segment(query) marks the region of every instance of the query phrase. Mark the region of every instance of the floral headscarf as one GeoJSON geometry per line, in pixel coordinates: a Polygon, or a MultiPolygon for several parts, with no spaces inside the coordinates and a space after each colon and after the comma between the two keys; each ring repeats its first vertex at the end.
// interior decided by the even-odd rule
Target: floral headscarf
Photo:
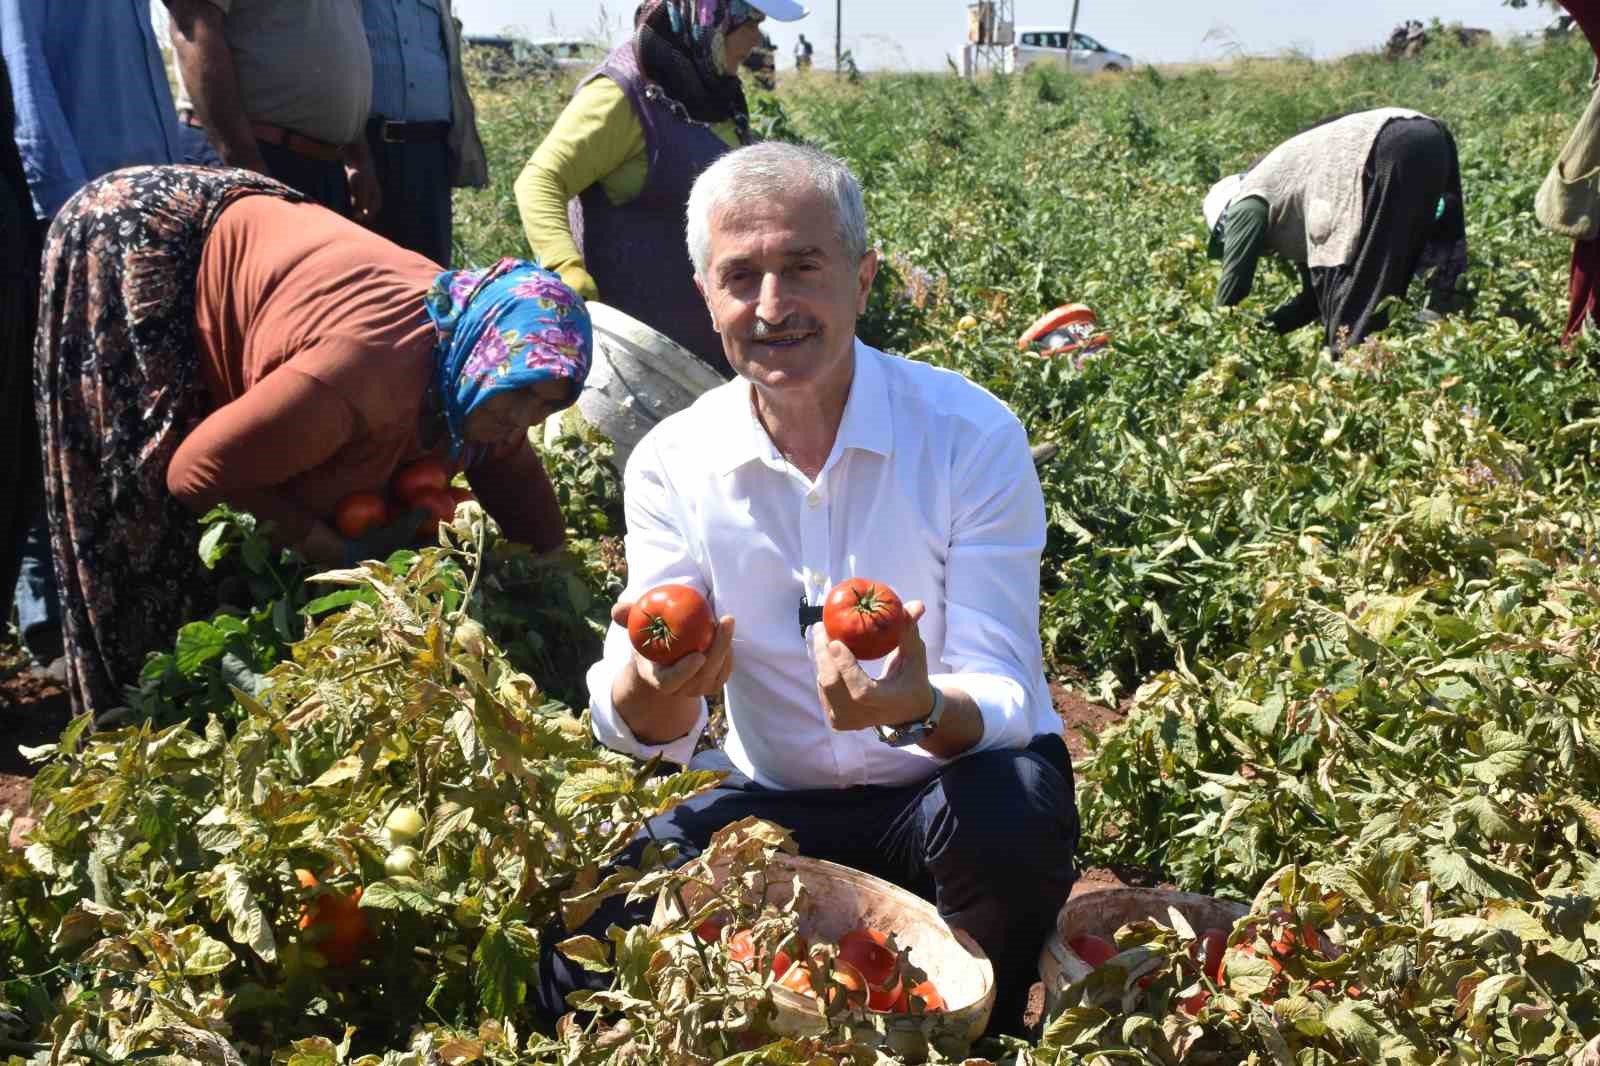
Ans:
{"type": "Polygon", "coordinates": [[[570,383],[569,407],[577,398],[591,366],[593,331],[585,303],[553,273],[527,261],[508,257],[486,270],[441,272],[425,298],[425,309],[439,332],[435,348],[434,388],[445,415],[454,457],[462,455],[464,428],[468,415],[491,396],[553,379],[570,383]]]}
{"type": "Polygon", "coordinates": [[[727,70],[725,37],[743,23],[761,14],[744,0],[645,0],[637,9],[634,46],[640,67],[646,77],[682,106],[693,120],[710,123],[732,120],[743,142],[748,139],[748,108],[736,70],[727,70]]]}

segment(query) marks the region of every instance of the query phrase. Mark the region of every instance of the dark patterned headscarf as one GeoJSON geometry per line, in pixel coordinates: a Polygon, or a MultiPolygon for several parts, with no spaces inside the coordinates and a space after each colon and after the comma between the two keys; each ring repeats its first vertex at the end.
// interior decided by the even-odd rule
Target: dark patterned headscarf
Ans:
{"type": "Polygon", "coordinates": [[[590,369],[593,343],[592,327],[585,302],[554,274],[533,263],[508,257],[486,270],[441,272],[425,298],[425,307],[438,332],[435,353],[434,386],[446,419],[454,456],[462,457],[466,417],[489,397],[503,391],[526,388],[544,380],[562,380],[570,385],[568,404],[575,401],[590,369]]]}
{"type": "Polygon", "coordinates": [[[728,69],[725,44],[727,36],[743,23],[761,15],[744,0],[645,0],[636,11],[635,50],[642,73],[668,96],[682,104],[691,119],[706,123],[733,121],[741,141],[748,144],[748,107],[737,71],[728,69]]]}

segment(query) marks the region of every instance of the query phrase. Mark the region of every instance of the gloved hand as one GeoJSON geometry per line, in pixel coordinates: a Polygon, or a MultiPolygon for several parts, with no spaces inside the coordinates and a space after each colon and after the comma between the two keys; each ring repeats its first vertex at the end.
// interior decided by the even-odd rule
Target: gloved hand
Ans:
{"type": "Polygon", "coordinates": [[[599,296],[596,282],[583,265],[575,263],[556,271],[563,282],[586,301],[597,301],[599,296]]]}
{"type": "Polygon", "coordinates": [[[361,537],[346,540],[345,567],[352,567],[367,559],[385,560],[395,551],[415,544],[419,540],[418,531],[425,519],[431,516],[431,512],[425,508],[413,508],[406,511],[387,525],[370,531],[361,537]]]}

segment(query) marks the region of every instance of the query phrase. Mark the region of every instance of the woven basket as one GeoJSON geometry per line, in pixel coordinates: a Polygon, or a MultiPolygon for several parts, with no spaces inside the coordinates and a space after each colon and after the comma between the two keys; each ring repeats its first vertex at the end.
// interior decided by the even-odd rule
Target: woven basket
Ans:
{"type": "MultiPolygon", "coordinates": [[[[850,930],[866,925],[893,934],[909,952],[910,960],[927,973],[946,1001],[947,1011],[915,1018],[930,1028],[930,1038],[952,1034],[969,1043],[984,1033],[993,1007],[995,991],[992,965],[982,949],[963,932],[949,927],[930,903],[892,883],[839,864],[797,856],[779,856],[768,876],[768,900],[775,906],[785,906],[792,898],[792,881],[797,877],[807,890],[807,904],[799,916],[800,933],[813,943],[836,942],[850,930]]],[[[799,1037],[824,1031],[814,1001],[782,987],[773,987],[774,1030],[799,1037]]],[[[678,917],[678,907],[668,892],[658,898],[651,926],[656,929],[678,917]]],[[[685,902],[692,908],[699,906],[691,885],[685,888],[685,902]]]]}

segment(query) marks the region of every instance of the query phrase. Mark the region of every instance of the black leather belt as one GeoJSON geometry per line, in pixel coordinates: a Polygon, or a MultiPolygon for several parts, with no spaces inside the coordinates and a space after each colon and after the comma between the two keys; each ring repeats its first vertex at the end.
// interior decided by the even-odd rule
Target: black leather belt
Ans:
{"type": "Polygon", "coordinates": [[[412,122],[391,121],[376,115],[370,118],[367,125],[369,135],[385,143],[435,143],[443,141],[447,138],[452,123],[446,121],[412,122]]]}

